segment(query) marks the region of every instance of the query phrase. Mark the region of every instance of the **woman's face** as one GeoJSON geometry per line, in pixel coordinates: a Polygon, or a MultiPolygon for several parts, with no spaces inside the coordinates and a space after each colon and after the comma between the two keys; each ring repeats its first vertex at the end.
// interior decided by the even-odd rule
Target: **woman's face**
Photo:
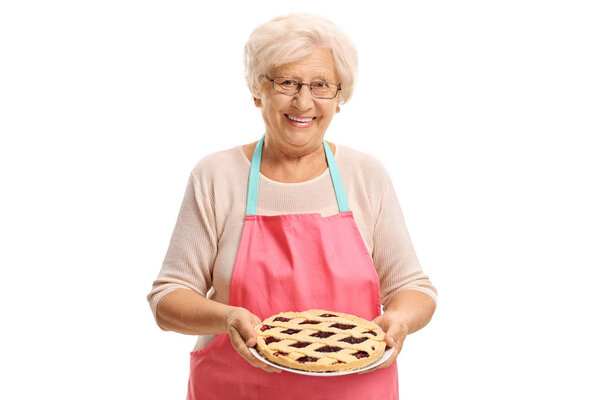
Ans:
{"type": "MultiPolygon", "coordinates": [[[[295,95],[287,95],[274,91],[271,81],[264,79],[262,86],[261,98],[256,101],[257,106],[261,108],[266,127],[266,134],[269,140],[274,144],[290,153],[303,154],[318,149],[322,142],[325,133],[335,113],[339,112],[338,97],[331,99],[320,99],[313,97],[308,86],[303,86],[299,93],[295,95]],[[291,118],[306,120],[311,119],[307,122],[295,121],[291,118]]],[[[280,66],[269,72],[268,78],[283,77],[299,78],[303,83],[310,83],[317,80],[335,83],[339,83],[335,70],[333,56],[331,50],[327,48],[318,48],[314,52],[298,61],[280,66]]]]}

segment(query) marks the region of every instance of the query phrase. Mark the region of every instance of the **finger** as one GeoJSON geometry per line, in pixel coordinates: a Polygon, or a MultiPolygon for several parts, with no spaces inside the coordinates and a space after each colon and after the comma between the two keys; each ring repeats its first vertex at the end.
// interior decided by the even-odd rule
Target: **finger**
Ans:
{"type": "Polygon", "coordinates": [[[253,317],[253,320],[248,323],[243,323],[239,328],[239,332],[247,346],[250,347],[254,347],[256,344],[256,338],[257,334],[254,327],[260,323],[260,321],[256,322],[253,317]]]}
{"type": "Polygon", "coordinates": [[[391,348],[399,346],[400,349],[407,333],[402,324],[398,324],[392,323],[394,324],[390,324],[389,328],[386,333],[385,339],[387,346],[391,348]]]}
{"type": "MultiPolygon", "coordinates": [[[[260,325],[262,321],[256,316],[252,315],[250,323],[244,326],[244,331],[247,335],[251,335],[249,339],[246,335],[246,345],[248,348],[256,346],[257,342],[257,336],[256,327],[260,325]]],[[[248,349],[248,352],[253,359],[258,361],[260,367],[269,372],[275,372],[279,373],[283,371],[256,358],[248,349]]]]}
{"type": "Polygon", "coordinates": [[[397,342],[397,336],[393,333],[395,333],[392,327],[387,333],[386,331],[385,340],[386,344],[388,348],[393,348],[396,346],[397,342]]]}
{"type": "Polygon", "coordinates": [[[384,315],[382,314],[374,319],[372,322],[379,326],[384,332],[384,339],[386,343],[386,348],[390,348],[394,347],[396,341],[395,340],[396,335],[395,334],[395,330],[393,324],[390,328],[390,324],[386,322],[384,315]]]}
{"type": "Polygon", "coordinates": [[[281,372],[281,370],[271,366],[261,361],[252,355],[241,336],[237,331],[233,331],[231,335],[230,334],[232,344],[233,346],[243,358],[255,367],[260,368],[268,372],[281,372]]]}
{"type": "Polygon", "coordinates": [[[232,344],[238,353],[245,359],[254,366],[259,367],[259,360],[252,356],[247,347],[244,341],[237,331],[234,330],[230,335],[232,344]]]}
{"type": "Polygon", "coordinates": [[[381,322],[383,318],[383,315],[381,315],[372,320],[372,322],[381,327],[381,322]]]}
{"type": "Polygon", "coordinates": [[[241,328],[241,332],[242,340],[246,339],[245,340],[245,344],[246,346],[243,350],[247,355],[253,359],[253,361],[258,361],[259,367],[271,372],[280,372],[283,371],[263,362],[250,353],[249,348],[254,347],[257,343],[257,335],[255,327],[261,323],[261,321],[258,317],[254,316],[250,324],[246,324],[241,328]]]}

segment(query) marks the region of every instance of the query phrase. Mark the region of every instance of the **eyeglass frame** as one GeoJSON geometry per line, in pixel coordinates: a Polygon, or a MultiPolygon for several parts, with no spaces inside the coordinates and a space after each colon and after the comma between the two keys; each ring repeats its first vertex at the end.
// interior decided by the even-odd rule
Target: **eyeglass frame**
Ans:
{"type": "Polygon", "coordinates": [[[293,96],[301,92],[302,86],[308,86],[310,92],[312,97],[319,99],[332,99],[336,98],[338,94],[341,90],[341,83],[337,84],[332,82],[320,81],[314,81],[310,83],[304,83],[301,80],[297,86],[297,91],[294,93],[289,93],[281,92],[275,89],[275,84],[274,80],[280,78],[287,78],[293,80],[299,80],[298,78],[290,77],[276,77],[271,79],[264,75],[261,76],[270,81],[271,81],[273,90],[278,93],[290,96],[293,96]],[[313,94],[312,89],[312,84],[317,82],[321,82],[337,86],[337,89],[333,97],[318,97],[313,94]]]}

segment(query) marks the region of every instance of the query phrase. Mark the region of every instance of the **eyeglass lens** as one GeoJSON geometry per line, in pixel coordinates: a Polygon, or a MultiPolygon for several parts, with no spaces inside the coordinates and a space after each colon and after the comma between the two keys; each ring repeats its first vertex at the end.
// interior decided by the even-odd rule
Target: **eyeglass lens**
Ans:
{"type": "MultiPolygon", "coordinates": [[[[274,78],[273,81],[274,89],[280,93],[289,94],[295,94],[299,92],[303,84],[300,80],[287,78],[274,78]]],[[[311,82],[310,87],[313,96],[323,98],[333,98],[337,93],[338,89],[337,85],[322,81],[314,81],[316,82],[311,82]]]]}

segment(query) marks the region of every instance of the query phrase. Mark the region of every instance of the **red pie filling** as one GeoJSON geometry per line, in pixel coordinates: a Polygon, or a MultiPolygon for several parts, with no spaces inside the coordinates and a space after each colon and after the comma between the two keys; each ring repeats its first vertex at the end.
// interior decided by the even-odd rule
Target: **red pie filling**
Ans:
{"type": "Polygon", "coordinates": [[[355,327],[355,325],[349,325],[336,323],[330,326],[333,327],[340,329],[345,330],[351,329],[355,327]]]}
{"type": "Polygon", "coordinates": [[[373,334],[371,335],[376,336],[378,335],[373,331],[366,331],[364,333],[363,331],[363,335],[365,333],[373,334]]]}
{"type": "Polygon", "coordinates": [[[317,358],[306,356],[305,356],[295,360],[301,363],[310,362],[314,362],[318,360],[317,358]]]}
{"type": "Polygon", "coordinates": [[[288,353],[280,352],[276,352],[275,351],[274,356],[284,355],[288,355],[288,353]]]}
{"type": "Polygon", "coordinates": [[[274,326],[267,325],[263,325],[260,330],[264,332],[266,330],[274,328],[274,326]]]}
{"type": "Polygon", "coordinates": [[[282,317],[278,317],[274,319],[274,321],[287,322],[291,320],[288,318],[282,317]]]}
{"type": "Polygon", "coordinates": [[[265,344],[267,344],[267,345],[274,342],[279,342],[280,340],[273,337],[267,337],[265,340],[265,344]]]}
{"type": "Polygon", "coordinates": [[[292,344],[289,346],[299,348],[303,348],[311,344],[310,342],[299,342],[292,344]]]}
{"type": "Polygon", "coordinates": [[[317,332],[313,334],[309,335],[312,337],[325,338],[327,338],[331,336],[336,334],[332,332],[326,332],[320,331],[322,332],[317,332]]]}
{"type": "Polygon", "coordinates": [[[302,330],[288,329],[287,330],[280,332],[282,333],[290,335],[300,332],[302,330]]]}
{"type": "Polygon", "coordinates": [[[363,338],[359,338],[349,337],[344,339],[338,340],[340,341],[352,344],[356,344],[361,343],[369,339],[365,337],[363,338]]]}
{"type": "Polygon", "coordinates": [[[321,321],[316,321],[308,320],[300,323],[301,324],[319,324],[320,322],[321,321]]]}
{"type": "Polygon", "coordinates": [[[341,347],[329,346],[324,346],[320,348],[315,350],[315,351],[320,352],[336,352],[342,350],[342,348],[341,347]]]}
{"type": "Polygon", "coordinates": [[[366,357],[370,356],[369,355],[367,352],[363,351],[359,351],[359,352],[353,354],[356,358],[360,359],[366,357]]]}
{"type": "Polygon", "coordinates": [[[330,314],[323,314],[319,316],[323,317],[337,317],[336,315],[330,314]]]}

